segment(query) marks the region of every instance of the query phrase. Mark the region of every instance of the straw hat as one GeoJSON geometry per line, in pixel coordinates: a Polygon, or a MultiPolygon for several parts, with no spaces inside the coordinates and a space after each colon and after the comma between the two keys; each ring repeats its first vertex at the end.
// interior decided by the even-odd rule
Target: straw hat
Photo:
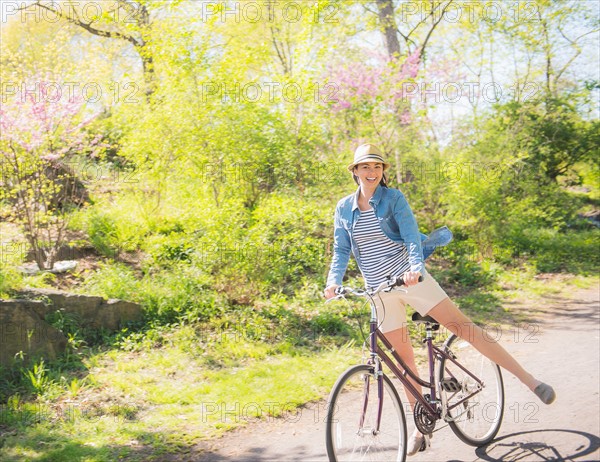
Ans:
{"type": "Polygon", "coordinates": [[[355,151],[354,156],[354,162],[347,166],[348,170],[352,172],[355,166],[361,163],[374,162],[382,163],[385,171],[391,165],[384,160],[381,152],[375,145],[371,144],[363,144],[358,147],[355,151]]]}

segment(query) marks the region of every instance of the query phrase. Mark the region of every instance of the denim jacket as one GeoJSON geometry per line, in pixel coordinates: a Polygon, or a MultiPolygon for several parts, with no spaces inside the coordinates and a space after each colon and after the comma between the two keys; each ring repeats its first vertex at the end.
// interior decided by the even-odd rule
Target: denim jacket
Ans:
{"type": "MultiPolygon", "coordinates": [[[[378,186],[369,203],[379,221],[383,233],[392,241],[406,245],[411,271],[424,271],[424,259],[432,253],[435,247],[447,244],[453,236],[446,227],[436,230],[429,238],[425,235],[420,233],[413,213],[402,192],[396,189],[378,186]]],[[[340,200],[336,207],[334,222],[334,251],[326,286],[341,285],[349,261],[350,253],[352,253],[361,267],[361,257],[353,233],[354,228],[360,216],[358,205],[360,186],[356,192],[340,200]]]]}

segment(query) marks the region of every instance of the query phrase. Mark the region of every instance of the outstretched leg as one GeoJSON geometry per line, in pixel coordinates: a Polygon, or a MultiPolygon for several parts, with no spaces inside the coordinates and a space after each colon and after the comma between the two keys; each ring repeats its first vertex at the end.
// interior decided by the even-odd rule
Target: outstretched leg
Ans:
{"type": "Polygon", "coordinates": [[[496,341],[485,336],[483,330],[472,322],[449,298],[446,298],[427,313],[433,318],[453,333],[472,344],[477,350],[498,365],[512,373],[544,402],[549,405],[556,398],[553,389],[549,386],[538,380],[528,372],[499,344],[496,341]]]}

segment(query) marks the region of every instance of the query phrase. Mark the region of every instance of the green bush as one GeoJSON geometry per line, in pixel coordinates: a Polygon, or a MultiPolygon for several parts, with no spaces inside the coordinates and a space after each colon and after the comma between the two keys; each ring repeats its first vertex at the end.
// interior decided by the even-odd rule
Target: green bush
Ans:
{"type": "Polygon", "coordinates": [[[99,269],[94,272],[87,278],[81,291],[94,293],[109,298],[115,298],[134,301],[139,301],[141,285],[133,270],[121,263],[116,263],[105,263],[101,265],[99,269]]]}
{"type": "Polygon", "coordinates": [[[527,255],[533,262],[538,272],[544,273],[553,272],[568,272],[577,274],[596,275],[600,264],[600,230],[596,229],[584,231],[559,232],[554,229],[529,229],[522,234],[515,251],[520,255],[527,255]]]}
{"type": "Polygon", "coordinates": [[[331,241],[333,207],[319,207],[315,203],[296,196],[284,196],[273,194],[256,208],[252,215],[253,224],[249,229],[247,242],[250,248],[260,250],[262,254],[259,260],[246,259],[240,269],[250,273],[265,285],[268,293],[283,291],[289,294],[304,284],[305,280],[322,279],[327,264],[326,257],[327,244],[331,241]]]}
{"type": "Polygon", "coordinates": [[[23,283],[23,276],[13,267],[6,265],[0,264],[0,298],[10,298],[11,294],[22,287],[23,283]]]}
{"type": "Polygon", "coordinates": [[[194,237],[182,232],[173,232],[166,234],[159,233],[149,236],[142,245],[142,249],[148,256],[150,260],[147,264],[153,264],[164,267],[181,262],[190,262],[196,250],[194,237]]]}
{"type": "Polygon", "coordinates": [[[106,213],[95,212],[89,218],[89,222],[87,227],[87,231],[91,242],[95,249],[102,255],[113,258],[118,255],[120,243],[117,231],[117,225],[116,220],[106,213]]]}
{"type": "Polygon", "coordinates": [[[210,283],[210,277],[199,268],[184,263],[168,269],[145,273],[139,277],[129,268],[125,265],[120,263],[109,263],[103,265],[86,280],[86,284],[82,290],[98,294],[108,298],[118,298],[138,302],[144,307],[146,318],[161,323],[170,323],[185,320],[189,321],[207,319],[224,310],[225,305],[222,296],[218,295],[210,283]]]}
{"type": "Polygon", "coordinates": [[[349,335],[351,331],[349,326],[340,314],[327,311],[326,312],[320,313],[310,320],[311,328],[315,335],[319,334],[328,335],[349,335]]]}
{"type": "Polygon", "coordinates": [[[184,263],[172,269],[148,275],[142,280],[142,298],[141,302],[144,306],[149,317],[160,322],[175,322],[181,320],[192,321],[208,319],[220,313],[226,309],[226,303],[223,295],[219,295],[212,285],[210,278],[199,268],[184,263]]]}

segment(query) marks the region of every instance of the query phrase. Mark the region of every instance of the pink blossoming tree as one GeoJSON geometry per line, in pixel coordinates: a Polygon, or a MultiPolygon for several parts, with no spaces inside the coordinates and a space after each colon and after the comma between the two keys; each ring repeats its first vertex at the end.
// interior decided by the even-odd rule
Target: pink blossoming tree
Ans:
{"type": "Polygon", "coordinates": [[[88,198],[86,190],[69,163],[70,159],[77,154],[97,155],[102,146],[99,137],[95,137],[85,130],[94,117],[84,118],[84,103],[80,100],[53,92],[57,86],[43,80],[23,87],[36,90],[15,96],[13,100],[4,100],[0,112],[0,200],[10,207],[7,218],[21,225],[40,269],[52,269],[59,249],[64,242],[69,213],[74,207],[82,205],[88,198]]]}
{"type": "Polygon", "coordinates": [[[405,91],[405,84],[415,79],[419,70],[421,50],[417,49],[400,62],[391,59],[385,54],[373,52],[365,56],[364,60],[339,65],[333,64],[328,71],[328,80],[336,85],[338,89],[335,100],[331,107],[336,112],[347,110],[365,110],[370,113],[376,106],[381,106],[395,114],[400,122],[406,122],[406,118],[409,117],[408,104],[413,96],[405,91]]]}

